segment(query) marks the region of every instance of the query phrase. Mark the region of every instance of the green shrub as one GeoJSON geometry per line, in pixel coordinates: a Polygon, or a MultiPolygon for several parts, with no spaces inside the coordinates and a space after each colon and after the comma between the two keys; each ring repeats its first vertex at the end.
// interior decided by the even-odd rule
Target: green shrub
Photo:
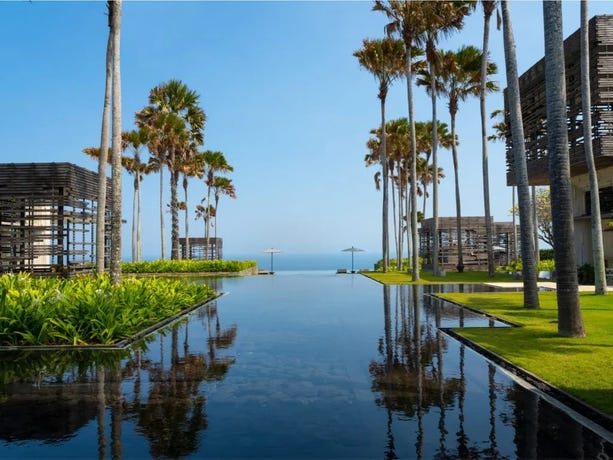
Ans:
{"type": "Polygon", "coordinates": [[[153,261],[135,262],[126,262],[122,263],[122,269],[123,273],[216,273],[225,272],[236,273],[256,266],[256,262],[252,260],[241,261],[233,260],[162,260],[158,259],[153,261]]]}
{"type": "Polygon", "coordinates": [[[541,261],[546,260],[553,260],[554,258],[554,250],[552,249],[540,249],[539,252],[539,257],[541,261]]]}
{"type": "MultiPolygon", "coordinates": [[[[412,269],[410,259],[406,258],[403,258],[402,267],[402,271],[410,272],[412,269]]],[[[396,264],[396,259],[390,259],[388,267],[388,271],[397,271],[396,264]]],[[[383,263],[383,259],[379,259],[375,264],[374,269],[376,271],[382,271],[383,263]]],[[[418,261],[419,270],[421,271],[423,264],[423,258],[419,256],[418,261]]]]}
{"type": "MultiPolygon", "coordinates": [[[[523,264],[522,260],[518,258],[512,261],[506,266],[497,267],[495,271],[504,272],[521,272],[523,268],[523,264]]],[[[553,259],[546,259],[539,262],[536,267],[536,271],[546,271],[555,272],[555,263],[553,259]]]]}
{"type": "Polygon", "coordinates": [[[595,276],[594,267],[591,265],[586,263],[579,267],[578,268],[578,284],[591,285],[595,284],[595,276]]]}
{"type": "Polygon", "coordinates": [[[187,283],[176,280],[149,278],[139,279],[127,278],[116,286],[112,285],[108,275],[92,276],[81,276],[70,280],[54,278],[37,279],[25,274],[9,274],[0,276],[0,345],[52,345],[109,344],[128,338],[145,329],[192,306],[203,302],[214,295],[214,291],[203,284],[187,283]]]}

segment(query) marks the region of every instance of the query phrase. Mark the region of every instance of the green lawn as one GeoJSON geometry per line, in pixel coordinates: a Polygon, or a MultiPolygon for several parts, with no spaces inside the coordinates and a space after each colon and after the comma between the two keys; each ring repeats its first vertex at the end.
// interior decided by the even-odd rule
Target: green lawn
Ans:
{"type": "MultiPolygon", "coordinates": [[[[509,274],[499,272],[491,279],[486,271],[469,271],[461,273],[455,272],[447,272],[445,276],[434,276],[431,272],[423,271],[420,274],[420,279],[419,284],[443,284],[447,283],[458,284],[474,284],[490,282],[503,282],[522,281],[509,274]]],[[[411,274],[404,272],[390,272],[386,273],[376,272],[365,272],[364,275],[385,284],[413,284],[411,274]]]]}
{"type": "Polygon", "coordinates": [[[580,297],[586,337],[578,339],[562,338],[557,335],[556,292],[540,292],[539,297],[542,305],[539,311],[523,308],[523,293],[458,293],[440,294],[444,298],[474,308],[522,326],[513,328],[473,328],[455,329],[458,333],[488,349],[606,413],[613,416],[613,300],[610,296],[596,296],[590,293],[582,293],[580,297]]]}

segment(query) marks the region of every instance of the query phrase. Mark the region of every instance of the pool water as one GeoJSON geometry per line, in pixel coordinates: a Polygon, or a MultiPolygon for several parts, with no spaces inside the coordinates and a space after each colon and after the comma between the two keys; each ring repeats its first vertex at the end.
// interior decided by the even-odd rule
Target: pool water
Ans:
{"type": "MultiPolygon", "coordinates": [[[[613,445],[514,381],[506,372],[439,330],[450,327],[507,327],[485,317],[428,296],[442,287],[384,286],[360,275],[287,273],[275,275],[211,280],[224,295],[124,352],[60,352],[4,355],[0,362],[0,458],[147,458],[152,457],[247,458],[612,458],[613,445]]],[[[483,288],[463,286],[464,290],[483,288]]]]}

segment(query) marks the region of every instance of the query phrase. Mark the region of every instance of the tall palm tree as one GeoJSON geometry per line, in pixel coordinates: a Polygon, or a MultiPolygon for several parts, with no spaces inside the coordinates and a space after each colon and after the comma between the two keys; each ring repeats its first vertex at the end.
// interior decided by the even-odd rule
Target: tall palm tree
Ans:
{"type": "MultiPolygon", "coordinates": [[[[486,88],[483,84],[480,88],[480,99],[482,154],[483,187],[484,195],[484,209],[486,228],[486,244],[488,263],[488,276],[494,277],[494,262],[491,217],[490,207],[489,184],[488,147],[486,97],[486,88]]],[[[486,81],[487,77],[487,64],[489,60],[489,39],[490,19],[498,4],[498,0],[480,0],[483,9],[484,17],[483,42],[482,52],[485,59],[482,60],[481,75],[481,81],[486,81]]]]}
{"type": "Polygon", "coordinates": [[[198,106],[199,96],[195,91],[191,90],[182,82],[178,80],[171,80],[152,89],[149,96],[149,105],[137,113],[137,124],[155,126],[159,129],[165,130],[165,142],[161,143],[164,154],[165,163],[169,170],[171,191],[171,259],[179,259],[179,232],[177,191],[179,174],[178,166],[182,157],[197,146],[202,145],[204,141],[203,131],[206,119],[204,111],[198,106]]]}
{"type": "MultiPolygon", "coordinates": [[[[218,227],[217,220],[218,216],[219,202],[220,198],[224,195],[236,200],[236,190],[234,185],[231,179],[226,177],[220,176],[214,177],[212,188],[213,188],[215,203],[215,213],[214,226],[215,232],[214,237],[217,242],[217,231],[218,227]]],[[[217,252],[217,256],[219,259],[219,252],[217,252]]]]}
{"type": "Polygon", "coordinates": [[[585,337],[578,292],[573,214],[573,201],[570,177],[570,169],[566,107],[565,73],[561,1],[557,0],[543,1],[543,10],[545,37],[545,63],[548,143],[547,147],[551,195],[552,223],[555,243],[554,252],[556,271],[558,314],[558,332],[561,336],[572,337],[585,337]]]}
{"type": "MultiPolygon", "coordinates": [[[[458,257],[457,271],[462,273],[464,268],[463,257],[463,247],[460,192],[459,179],[459,167],[457,150],[456,121],[460,101],[464,101],[469,96],[475,96],[479,94],[481,86],[481,77],[480,73],[483,55],[479,49],[473,46],[463,46],[457,52],[449,51],[442,53],[442,63],[439,78],[441,86],[440,92],[448,97],[448,106],[450,117],[453,166],[454,166],[456,212],[456,226],[458,257]]],[[[487,80],[485,84],[487,91],[495,91],[499,88],[493,81],[487,80]]],[[[496,65],[489,61],[487,75],[492,75],[496,73],[497,69],[496,65]]]]}
{"type": "Polygon", "coordinates": [[[181,207],[185,213],[184,223],[185,229],[185,259],[191,259],[191,251],[189,239],[189,225],[188,186],[188,181],[189,177],[195,177],[202,178],[202,166],[196,155],[195,151],[191,151],[189,155],[184,156],[181,160],[179,167],[179,170],[183,176],[183,180],[182,182],[184,193],[184,200],[181,207]]]}
{"type": "Polygon", "coordinates": [[[107,184],[108,152],[109,146],[109,125],[111,101],[113,70],[113,49],[112,18],[111,14],[112,2],[108,0],[107,5],[109,34],[107,42],[106,55],[106,67],[105,88],[101,134],[100,151],[104,153],[99,157],[98,166],[98,198],[96,214],[96,271],[103,274],[105,270],[106,248],[106,218],[107,184]]]}
{"type": "Polygon", "coordinates": [[[508,1],[502,1],[502,10],[505,62],[507,80],[509,112],[515,175],[518,192],[520,215],[521,256],[523,265],[522,272],[523,282],[524,304],[525,308],[539,308],[539,304],[535,253],[532,236],[534,231],[533,213],[531,209],[531,204],[526,160],[522,113],[521,114],[520,94],[514,38],[512,27],[508,1]]]}
{"type": "Polygon", "coordinates": [[[121,226],[122,220],[121,216],[122,204],[121,179],[122,169],[121,159],[122,143],[121,135],[122,131],[121,113],[122,109],[121,90],[120,55],[120,40],[122,0],[115,0],[108,3],[111,26],[111,33],[113,40],[112,104],[112,168],[112,194],[113,198],[111,224],[111,249],[110,274],[112,282],[116,284],[121,281],[121,226]]]}
{"type": "MultiPolygon", "coordinates": [[[[421,7],[424,11],[424,19],[427,25],[425,32],[425,47],[428,70],[431,77],[429,91],[431,96],[432,114],[432,159],[434,172],[438,170],[438,151],[437,110],[437,92],[436,77],[441,58],[436,46],[441,36],[447,36],[452,32],[462,28],[464,17],[468,14],[471,7],[471,2],[450,2],[442,1],[440,2],[422,2],[421,7]]],[[[439,275],[439,249],[440,245],[438,227],[438,181],[433,181],[433,259],[432,268],[435,275],[439,275]]]]}
{"type": "Polygon", "coordinates": [[[586,160],[590,184],[592,242],[593,254],[593,261],[595,276],[595,294],[602,295],[607,294],[607,286],[605,265],[599,191],[597,171],[595,165],[592,144],[591,100],[590,75],[589,37],[588,18],[588,7],[587,0],[581,0],[581,30],[580,34],[581,58],[581,85],[583,120],[584,143],[586,160]]]}
{"type": "Polygon", "coordinates": [[[404,43],[405,55],[405,74],[407,86],[407,96],[410,146],[411,146],[411,157],[410,175],[411,185],[410,195],[412,254],[411,263],[412,281],[419,281],[418,241],[417,222],[417,162],[415,124],[413,107],[414,103],[413,94],[413,69],[412,64],[414,47],[420,47],[424,41],[424,33],[427,28],[425,24],[421,1],[415,0],[408,1],[402,0],[375,0],[373,10],[384,12],[390,21],[385,27],[386,33],[390,36],[398,34],[404,43]]]}
{"type": "Polygon", "coordinates": [[[372,73],[379,83],[379,89],[378,98],[380,99],[381,125],[382,132],[381,141],[380,163],[382,168],[383,176],[382,232],[382,246],[383,272],[387,272],[389,261],[389,254],[388,203],[389,199],[388,194],[388,173],[387,152],[385,128],[386,124],[385,105],[388,89],[392,82],[401,77],[404,66],[404,54],[403,43],[399,40],[387,38],[376,40],[363,40],[363,47],[353,53],[362,67],[372,73]]]}
{"type": "Polygon", "coordinates": [[[141,215],[141,204],[140,185],[143,175],[148,174],[151,169],[148,163],[142,161],[141,156],[141,149],[148,144],[149,131],[146,127],[141,129],[129,131],[122,134],[123,142],[123,150],[132,149],[133,157],[124,157],[122,162],[128,173],[134,174],[134,191],[132,215],[132,261],[142,261],[142,243],[141,238],[142,234],[141,215]]]}

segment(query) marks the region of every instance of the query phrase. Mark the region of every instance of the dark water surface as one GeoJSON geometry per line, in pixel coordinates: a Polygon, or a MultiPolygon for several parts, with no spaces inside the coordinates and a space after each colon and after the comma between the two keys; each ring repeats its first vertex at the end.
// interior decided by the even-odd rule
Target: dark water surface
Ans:
{"type": "Polygon", "coordinates": [[[67,352],[0,356],[0,458],[147,458],[151,457],[246,458],[612,458],[613,446],[511,379],[507,373],[440,331],[438,327],[491,326],[490,320],[424,295],[423,287],[385,287],[359,275],[289,274],[217,280],[217,288],[228,294],[190,314],[186,320],[151,336],[147,342],[122,353],[67,352]]]}

